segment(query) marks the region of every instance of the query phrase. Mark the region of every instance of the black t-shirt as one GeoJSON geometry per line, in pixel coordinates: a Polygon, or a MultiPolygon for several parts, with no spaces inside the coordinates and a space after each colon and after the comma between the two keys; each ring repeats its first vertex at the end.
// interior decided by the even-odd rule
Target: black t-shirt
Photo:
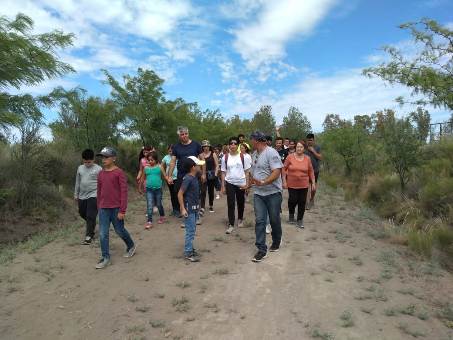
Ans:
{"type": "Polygon", "coordinates": [[[288,155],[288,149],[286,149],[282,148],[282,149],[276,151],[279,153],[282,163],[284,163],[286,158],[288,155]]]}
{"type": "MultiPolygon", "coordinates": [[[[320,169],[320,163],[321,161],[317,158],[316,158],[312,152],[307,149],[303,152],[310,157],[314,171],[315,173],[319,173],[320,169]]],[[[318,145],[316,145],[313,147],[316,152],[319,153],[321,152],[321,147],[318,145]]]]}
{"type": "Polygon", "coordinates": [[[194,156],[198,158],[202,151],[201,145],[195,141],[190,141],[192,142],[186,145],[179,143],[173,146],[172,153],[176,157],[177,161],[177,178],[183,178],[186,173],[183,168],[183,159],[190,156],[194,156]]]}

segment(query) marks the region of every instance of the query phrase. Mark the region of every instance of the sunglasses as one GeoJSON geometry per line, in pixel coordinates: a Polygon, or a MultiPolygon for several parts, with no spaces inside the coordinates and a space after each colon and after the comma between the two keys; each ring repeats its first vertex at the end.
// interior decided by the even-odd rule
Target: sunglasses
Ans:
{"type": "Polygon", "coordinates": [[[237,145],[238,143],[233,141],[228,144],[232,145],[237,145]]]}

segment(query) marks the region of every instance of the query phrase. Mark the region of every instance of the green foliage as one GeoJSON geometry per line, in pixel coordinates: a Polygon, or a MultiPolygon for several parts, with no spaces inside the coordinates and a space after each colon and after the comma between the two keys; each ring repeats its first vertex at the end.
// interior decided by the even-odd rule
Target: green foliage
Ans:
{"type": "MultiPolygon", "coordinates": [[[[415,43],[423,47],[417,54],[409,59],[403,52],[392,46],[387,46],[383,48],[389,55],[391,60],[378,66],[365,69],[363,73],[369,77],[377,76],[391,83],[399,83],[407,86],[413,89],[413,95],[423,94],[427,99],[418,101],[419,104],[428,103],[438,107],[443,107],[453,110],[453,93],[451,90],[453,87],[453,64],[451,61],[451,53],[453,49],[453,31],[445,26],[439,25],[436,21],[429,19],[422,19],[421,21],[407,23],[400,26],[401,29],[409,30],[415,43]]],[[[398,101],[402,102],[404,101],[401,97],[398,101]]]]}
{"type": "Polygon", "coordinates": [[[272,107],[268,105],[264,105],[255,113],[251,121],[251,125],[252,125],[254,130],[258,130],[270,135],[272,134],[275,128],[276,122],[275,124],[275,119],[272,114],[272,107]]]}
{"type": "Polygon", "coordinates": [[[283,117],[283,123],[280,128],[280,133],[283,138],[289,138],[293,140],[299,140],[306,137],[307,133],[312,132],[311,124],[308,119],[298,108],[294,107],[290,107],[287,115],[283,117]]]}

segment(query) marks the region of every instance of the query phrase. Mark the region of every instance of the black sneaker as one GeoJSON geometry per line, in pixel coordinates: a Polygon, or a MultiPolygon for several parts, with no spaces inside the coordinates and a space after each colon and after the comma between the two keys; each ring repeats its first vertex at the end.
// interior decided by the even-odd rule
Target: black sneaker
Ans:
{"type": "Polygon", "coordinates": [[[210,213],[214,213],[215,212],[212,206],[210,208],[209,206],[209,211],[210,213]]]}
{"type": "Polygon", "coordinates": [[[272,244],[269,249],[270,252],[278,252],[280,248],[280,244],[276,245],[278,244],[273,243],[272,244]]]}
{"type": "Polygon", "coordinates": [[[260,262],[265,258],[267,257],[267,253],[266,252],[258,251],[255,255],[252,260],[254,262],[260,262]]]}
{"type": "Polygon", "coordinates": [[[199,257],[194,254],[197,254],[193,252],[190,255],[186,255],[185,258],[185,260],[192,262],[198,262],[200,261],[199,257]]]}

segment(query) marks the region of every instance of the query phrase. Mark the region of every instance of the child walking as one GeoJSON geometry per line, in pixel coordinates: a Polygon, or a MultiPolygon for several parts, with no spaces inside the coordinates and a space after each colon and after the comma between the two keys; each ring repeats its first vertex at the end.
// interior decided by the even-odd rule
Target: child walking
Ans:
{"type": "Polygon", "coordinates": [[[186,260],[193,262],[198,262],[200,258],[193,247],[193,242],[195,235],[196,227],[196,223],[198,216],[200,196],[200,191],[199,182],[197,177],[197,173],[200,172],[200,166],[204,165],[205,162],[193,156],[190,156],[183,159],[183,169],[186,174],[183,178],[181,186],[178,195],[178,199],[180,206],[181,215],[185,216],[185,238],[184,255],[186,260]]]}
{"type": "Polygon", "coordinates": [[[160,217],[158,221],[158,225],[164,223],[165,219],[165,215],[163,206],[162,201],[162,191],[163,179],[168,180],[166,176],[163,168],[158,162],[158,157],[156,152],[150,152],[147,156],[147,164],[144,168],[142,177],[142,181],[146,181],[145,185],[146,189],[147,215],[147,222],[145,225],[145,229],[149,229],[153,227],[153,207],[157,206],[159,213],[160,217]]]}
{"type": "Polygon", "coordinates": [[[113,226],[115,231],[118,235],[126,244],[126,252],[122,257],[129,258],[135,254],[136,246],[129,233],[124,226],[124,222],[127,206],[127,193],[128,189],[126,177],[124,173],[119,167],[115,165],[117,155],[116,150],[110,147],[104,147],[97,156],[102,156],[103,169],[98,176],[97,192],[99,215],[100,243],[102,256],[95,269],[100,269],[104,268],[110,264],[109,241],[109,234],[110,222],[113,226]]]}
{"type": "Polygon", "coordinates": [[[90,245],[95,234],[95,230],[96,220],[98,212],[97,207],[97,181],[98,175],[102,168],[94,162],[94,151],[90,149],[86,149],[82,153],[83,164],[78,167],[76,177],[74,196],[75,201],[78,203],[79,214],[86,222],[86,229],[85,238],[82,242],[83,245],[90,245]]]}

